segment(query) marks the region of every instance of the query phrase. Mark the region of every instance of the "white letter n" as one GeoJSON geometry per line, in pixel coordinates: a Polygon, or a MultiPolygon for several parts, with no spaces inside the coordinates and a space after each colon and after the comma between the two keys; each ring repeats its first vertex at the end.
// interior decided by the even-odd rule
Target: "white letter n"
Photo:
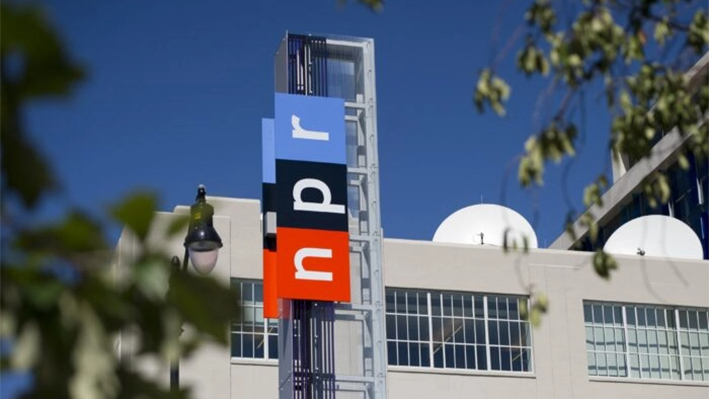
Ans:
{"type": "Polygon", "coordinates": [[[324,258],[332,258],[332,249],[316,248],[302,248],[296,252],[294,262],[296,270],[295,277],[297,279],[303,280],[326,281],[333,281],[332,272],[312,271],[305,270],[303,263],[304,259],[309,257],[324,258]]]}

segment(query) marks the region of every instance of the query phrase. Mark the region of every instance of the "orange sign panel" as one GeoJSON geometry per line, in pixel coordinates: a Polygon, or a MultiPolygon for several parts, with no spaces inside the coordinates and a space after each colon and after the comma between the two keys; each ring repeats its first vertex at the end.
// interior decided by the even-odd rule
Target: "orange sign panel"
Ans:
{"type": "Polygon", "coordinates": [[[277,283],[278,297],[283,298],[350,302],[349,240],[348,232],[278,227],[277,231],[278,243],[277,259],[278,271],[277,283]]]}

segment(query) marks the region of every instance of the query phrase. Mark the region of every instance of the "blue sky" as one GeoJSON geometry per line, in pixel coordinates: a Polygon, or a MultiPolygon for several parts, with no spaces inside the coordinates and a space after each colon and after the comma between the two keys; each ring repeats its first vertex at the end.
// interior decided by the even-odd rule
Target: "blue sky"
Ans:
{"type": "MultiPolygon", "coordinates": [[[[61,0],[43,2],[46,12],[63,36],[72,56],[87,67],[88,76],[71,98],[36,103],[25,113],[30,133],[54,167],[64,187],[61,195],[44,203],[44,215],[58,215],[68,204],[78,204],[97,214],[133,189],[149,188],[159,193],[163,211],[193,201],[196,184],[206,183],[210,195],[255,198],[261,197],[260,144],[261,118],[273,116],[273,56],[284,32],[337,34],[375,38],[382,222],[387,237],[430,240],[439,223],[455,210],[475,203],[502,203],[520,212],[534,225],[541,247],[550,244],[560,234],[568,206],[565,194],[580,208],[581,188],[601,172],[609,170],[607,116],[593,111],[603,98],[597,93],[588,93],[589,115],[584,130],[585,144],[563,185],[561,167],[552,168],[542,190],[520,190],[516,181],[517,161],[525,140],[553,110],[549,106],[539,108],[541,117],[534,118],[537,100],[547,83],[538,79],[528,80],[514,70],[514,46],[498,66],[498,72],[513,85],[512,98],[505,119],[491,113],[480,115],[474,110],[472,95],[478,71],[489,64],[523,20],[525,2],[436,1],[424,0],[390,1],[379,14],[351,1],[326,0],[316,1],[130,1],[61,0]]],[[[114,226],[111,239],[116,240],[118,230],[114,226]]]]}

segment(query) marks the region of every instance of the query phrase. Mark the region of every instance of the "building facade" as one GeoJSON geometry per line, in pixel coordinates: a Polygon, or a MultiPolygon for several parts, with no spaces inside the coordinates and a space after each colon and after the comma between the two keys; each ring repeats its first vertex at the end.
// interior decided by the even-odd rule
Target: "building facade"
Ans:
{"type": "MultiPolygon", "coordinates": [[[[528,253],[505,253],[500,247],[391,239],[383,240],[383,260],[387,357],[386,388],[390,398],[426,398],[443,395],[453,398],[481,397],[582,398],[610,397],[637,398],[706,398],[709,392],[709,266],[705,260],[677,260],[646,257],[619,256],[620,269],[607,281],[595,276],[591,253],[532,248],[528,253]],[[551,307],[536,329],[520,316],[520,303],[528,300],[531,292],[547,294],[551,307]]],[[[224,242],[213,275],[240,288],[241,303],[223,306],[243,306],[243,318],[231,325],[231,348],[208,347],[181,363],[181,382],[192,385],[197,398],[279,398],[277,321],[263,318],[262,267],[260,201],[211,197],[207,199],[215,208],[214,223],[224,242]]],[[[348,318],[337,319],[335,333],[335,367],[340,374],[347,375],[360,366],[367,338],[360,334],[362,321],[355,312],[348,318]]],[[[188,213],[188,207],[177,207],[174,213],[160,213],[150,240],[168,253],[182,253],[182,240],[162,241],[162,232],[178,214],[188,213]]],[[[368,392],[346,389],[349,380],[338,382],[337,398],[367,398],[368,392]]],[[[123,236],[118,247],[119,259],[128,260],[135,249],[128,234],[123,236]]],[[[153,364],[139,366],[168,382],[166,365],[153,364]]],[[[131,351],[128,339],[121,346],[127,354],[131,351]]]]}

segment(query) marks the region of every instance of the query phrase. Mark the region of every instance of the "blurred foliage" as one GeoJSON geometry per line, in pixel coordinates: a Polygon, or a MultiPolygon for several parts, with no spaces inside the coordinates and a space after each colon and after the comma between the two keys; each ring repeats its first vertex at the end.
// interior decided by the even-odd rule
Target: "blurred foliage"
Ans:
{"type": "MultiPolygon", "coordinates": [[[[709,155],[709,129],[704,117],[709,107],[709,85],[706,77],[690,85],[685,75],[687,68],[707,51],[709,40],[708,6],[705,0],[585,0],[581,2],[534,0],[524,14],[526,37],[516,57],[516,69],[528,77],[540,77],[548,80],[550,89],[546,99],[547,104],[558,101],[551,109],[550,117],[527,140],[519,163],[518,180],[523,187],[542,186],[546,165],[551,161],[557,164],[576,154],[580,115],[584,113],[583,93],[597,91],[604,100],[611,120],[606,139],[614,162],[621,162],[622,156],[637,161],[649,157],[652,146],[664,135],[676,130],[685,141],[678,162],[686,169],[688,165],[686,154],[690,153],[703,160],[709,155]]],[[[496,74],[494,64],[481,71],[472,97],[479,112],[489,109],[502,116],[511,91],[505,80],[496,74]]],[[[660,171],[648,176],[642,187],[650,206],[667,203],[671,195],[667,177],[660,171]]],[[[602,195],[607,185],[606,177],[602,176],[587,186],[583,194],[584,205],[588,208],[594,205],[602,206],[602,195]]],[[[618,264],[600,249],[591,259],[597,275],[607,279],[618,264]]],[[[593,214],[587,211],[578,218],[579,225],[588,228],[590,240],[596,241],[598,226],[593,214]]],[[[574,224],[577,216],[572,210],[567,217],[566,230],[573,240],[577,239],[574,224]]]]}
{"type": "MultiPolygon", "coordinates": [[[[119,268],[112,267],[117,260],[105,236],[105,224],[79,209],[69,209],[60,221],[30,226],[22,224],[36,211],[41,200],[52,196],[60,186],[50,166],[30,140],[23,124],[23,111],[31,101],[70,95],[85,74],[84,69],[69,57],[57,34],[40,10],[32,5],[2,2],[0,39],[2,112],[0,138],[2,181],[2,257],[0,269],[0,338],[3,342],[0,363],[3,371],[26,372],[33,376],[32,388],[22,397],[33,398],[148,398],[189,397],[189,388],[172,394],[161,384],[146,377],[130,366],[144,359],[162,359],[166,376],[172,360],[187,356],[203,342],[213,342],[227,346],[229,322],[237,317],[236,294],[215,280],[190,273],[172,274],[167,256],[151,248],[147,240],[158,200],[152,193],[134,193],[108,211],[111,221],[127,227],[138,246],[134,261],[119,268]],[[135,353],[119,357],[118,336],[127,333],[139,340],[135,353]],[[189,327],[194,334],[181,336],[182,326],[189,327]]],[[[185,233],[185,218],[177,218],[168,229],[168,234],[185,233]]]]}

